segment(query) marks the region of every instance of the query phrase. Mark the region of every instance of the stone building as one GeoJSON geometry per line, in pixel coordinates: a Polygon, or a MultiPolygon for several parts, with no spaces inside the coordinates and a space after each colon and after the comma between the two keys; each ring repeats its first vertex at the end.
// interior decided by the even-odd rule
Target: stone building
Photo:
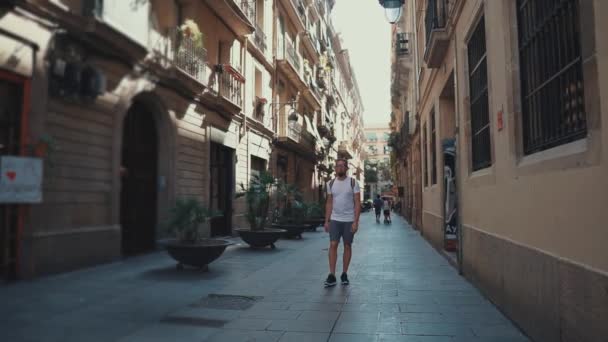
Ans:
{"type": "MultiPolygon", "coordinates": [[[[335,60],[329,28],[333,1],[260,0],[250,1],[163,1],[159,0],[49,1],[23,0],[0,4],[0,101],[2,105],[0,155],[31,156],[37,146],[47,146],[52,153],[44,154],[44,174],[41,204],[0,204],[0,234],[2,275],[6,278],[29,277],[78,268],[156,249],[157,241],[167,236],[161,225],[176,197],[195,197],[223,214],[211,221],[209,236],[231,236],[233,227],[246,226],[244,201],[233,197],[242,183],[246,187],[251,177],[265,169],[299,186],[307,200],[323,200],[323,176],[317,166],[339,145],[332,139],[337,118],[328,114],[337,105],[327,98],[344,98],[355,104],[352,115],[360,121],[362,108],[358,92],[350,90],[342,95],[337,87],[320,88],[317,77],[326,71],[332,84],[341,82],[331,73],[337,67],[321,66],[322,56],[335,60]],[[318,130],[330,124],[328,132],[318,130]]],[[[355,81],[352,69],[349,74],[335,76],[355,81]]]]}

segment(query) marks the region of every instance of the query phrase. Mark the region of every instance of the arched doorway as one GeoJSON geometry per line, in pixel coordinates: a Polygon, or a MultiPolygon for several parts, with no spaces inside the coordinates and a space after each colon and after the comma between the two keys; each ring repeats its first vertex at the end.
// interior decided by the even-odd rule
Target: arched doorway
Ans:
{"type": "Polygon", "coordinates": [[[153,114],[143,104],[136,102],[129,110],[124,118],[121,161],[120,221],[122,229],[122,251],[124,255],[132,255],[149,251],[154,249],[156,237],[157,209],[158,141],[158,132],[153,114]]]}

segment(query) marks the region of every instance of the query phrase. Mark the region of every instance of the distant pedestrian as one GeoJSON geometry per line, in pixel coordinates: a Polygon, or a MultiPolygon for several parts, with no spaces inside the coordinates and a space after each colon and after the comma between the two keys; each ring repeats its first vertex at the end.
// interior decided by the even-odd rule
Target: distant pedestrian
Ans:
{"type": "Polygon", "coordinates": [[[391,223],[392,222],[390,214],[391,212],[391,208],[389,200],[385,198],[383,206],[384,214],[385,218],[385,222],[391,223]]]}
{"type": "Polygon", "coordinates": [[[338,159],[335,164],[336,174],[336,178],[327,183],[327,198],[324,230],[330,234],[329,259],[329,266],[330,272],[325,282],[325,287],[335,286],[337,282],[335,274],[337,259],[337,250],[341,237],[344,243],[343,264],[343,272],[341,276],[341,281],[344,286],[349,284],[347,273],[352,255],[352,244],[354,236],[358,229],[360,212],[361,212],[360,187],[355,179],[347,176],[348,164],[345,159],[338,159]]]}
{"type": "Polygon", "coordinates": [[[376,217],[376,222],[379,223],[380,221],[380,217],[383,204],[383,200],[380,197],[380,195],[377,195],[377,196],[373,203],[375,211],[376,217]]]}

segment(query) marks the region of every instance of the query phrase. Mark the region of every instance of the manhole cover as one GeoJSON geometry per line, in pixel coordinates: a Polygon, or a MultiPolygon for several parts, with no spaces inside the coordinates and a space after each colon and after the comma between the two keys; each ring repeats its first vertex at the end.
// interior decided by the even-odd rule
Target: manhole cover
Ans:
{"type": "Polygon", "coordinates": [[[161,320],[161,322],[166,323],[188,325],[202,326],[211,327],[221,327],[229,321],[224,320],[208,319],[204,318],[188,317],[166,317],[161,320]]]}
{"type": "Polygon", "coordinates": [[[213,309],[232,310],[245,310],[249,308],[254,305],[257,300],[263,299],[263,297],[255,296],[230,295],[218,294],[209,294],[208,296],[202,299],[198,302],[191,305],[193,307],[200,307],[213,309]]]}

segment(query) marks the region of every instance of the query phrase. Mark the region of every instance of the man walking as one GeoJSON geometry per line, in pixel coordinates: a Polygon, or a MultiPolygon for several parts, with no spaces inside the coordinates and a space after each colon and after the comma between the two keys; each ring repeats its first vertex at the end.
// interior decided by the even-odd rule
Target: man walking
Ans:
{"type": "Polygon", "coordinates": [[[375,211],[376,217],[376,222],[378,223],[380,222],[380,218],[381,212],[383,206],[383,202],[379,195],[377,195],[377,197],[374,201],[373,203],[375,211]]]}
{"type": "Polygon", "coordinates": [[[327,183],[327,198],[324,230],[330,234],[329,263],[330,273],[325,282],[326,287],[336,286],[337,281],[335,274],[337,259],[337,250],[341,237],[344,243],[343,264],[343,272],[341,276],[341,281],[344,286],[349,284],[347,273],[352,255],[352,244],[354,236],[358,229],[359,219],[361,209],[360,192],[360,188],[355,179],[347,176],[348,164],[345,159],[338,159],[335,164],[336,178],[327,183]]]}

